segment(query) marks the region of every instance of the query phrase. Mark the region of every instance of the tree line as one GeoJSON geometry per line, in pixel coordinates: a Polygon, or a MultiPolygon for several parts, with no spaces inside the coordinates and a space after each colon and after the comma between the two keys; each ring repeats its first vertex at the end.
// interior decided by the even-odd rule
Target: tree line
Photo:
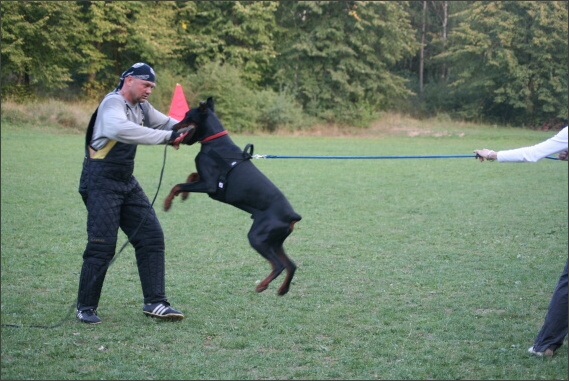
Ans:
{"type": "Polygon", "coordinates": [[[152,65],[157,73],[157,85],[151,101],[166,112],[176,83],[181,83],[191,105],[211,94],[216,98],[220,115],[232,131],[272,130],[281,126],[297,127],[309,120],[365,127],[383,111],[397,111],[420,117],[444,115],[454,119],[528,127],[567,124],[568,86],[568,6],[566,1],[423,1],[48,1],[1,1],[1,78],[2,98],[20,101],[49,97],[66,100],[99,99],[116,86],[121,72],[136,62],[142,61],[152,65]]]}

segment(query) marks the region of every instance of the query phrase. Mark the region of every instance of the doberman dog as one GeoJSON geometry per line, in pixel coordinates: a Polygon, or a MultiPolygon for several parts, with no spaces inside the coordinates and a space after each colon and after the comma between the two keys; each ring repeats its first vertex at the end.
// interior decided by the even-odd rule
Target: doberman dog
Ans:
{"type": "Polygon", "coordinates": [[[201,142],[201,148],[195,159],[196,171],[190,174],[185,183],[174,185],[164,203],[164,210],[169,211],[173,200],[179,193],[184,201],[188,196],[188,192],[206,193],[213,199],[233,206],[251,214],[253,222],[248,234],[249,243],[259,254],[269,261],[272,268],[271,273],[256,286],[256,291],[261,292],[267,289],[271,282],[286,268],[286,277],[276,294],[284,295],[288,292],[297,266],[287,255],[283,247],[283,243],[293,230],[295,223],[301,220],[301,216],[295,212],[288,200],[280,190],[251,162],[253,147],[250,143],[242,150],[233,142],[215,113],[213,100],[210,96],[206,101],[201,101],[199,106],[188,111],[182,121],[175,125],[174,129],[193,128],[189,134],[193,134],[186,144],[191,145],[197,142],[201,142]]]}

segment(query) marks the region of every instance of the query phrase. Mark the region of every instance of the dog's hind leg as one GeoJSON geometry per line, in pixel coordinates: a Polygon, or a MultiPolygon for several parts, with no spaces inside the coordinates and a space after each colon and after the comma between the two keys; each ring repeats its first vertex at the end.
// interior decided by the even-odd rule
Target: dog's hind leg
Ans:
{"type": "Polygon", "coordinates": [[[281,263],[283,263],[286,269],[286,277],[282,284],[279,288],[277,292],[279,296],[285,295],[289,290],[291,282],[294,276],[297,267],[295,264],[286,254],[282,245],[277,251],[277,255],[281,263]]]}
{"type": "Polygon", "coordinates": [[[262,281],[256,286],[256,292],[262,292],[267,289],[272,280],[279,276],[285,268],[285,266],[277,260],[275,256],[270,259],[262,255],[268,260],[271,265],[272,269],[271,273],[262,281]]]}
{"type": "Polygon", "coordinates": [[[266,243],[266,237],[260,233],[266,230],[266,225],[259,223],[259,219],[255,219],[248,235],[249,243],[254,249],[270,263],[272,270],[269,275],[256,286],[256,291],[261,292],[267,289],[272,280],[279,276],[285,268],[285,264],[281,263],[274,249],[270,245],[266,243]]]}
{"type": "MultiPolygon", "coordinates": [[[[187,178],[186,183],[190,183],[199,181],[200,180],[199,176],[197,172],[192,172],[187,178]]],[[[181,198],[182,200],[186,200],[189,196],[189,192],[180,192],[181,198]]]]}
{"type": "Polygon", "coordinates": [[[289,290],[291,282],[297,268],[295,264],[286,254],[283,247],[283,242],[293,230],[294,224],[298,221],[293,221],[284,230],[278,229],[271,232],[274,234],[261,234],[267,231],[267,226],[261,223],[256,220],[253,224],[248,236],[251,246],[265,258],[268,260],[271,265],[272,269],[271,273],[255,287],[257,292],[261,292],[267,289],[270,283],[276,278],[286,269],[287,273],[285,280],[276,293],[281,296],[286,294],[289,290]]]}
{"type": "Polygon", "coordinates": [[[262,281],[256,286],[256,291],[261,292],[267,289],[270,283],[282,273],[282,271],[286,269],[286,277],[282,284],[277,291],[277,295],[281,296],[286,294],[288,292],[297,267],[296,265],[286,254],[282,246],[276,251],[276,255],[273,254],[269,256],[263,255],[268,260],[272,267],[271,273],[262,281]]]}
{"type": "MultiPolygon", "coordinates": [[[[289,290],[291,282],[294,276],[295,272],[297,268],[296,264],[287,256],[285,252],[282,243],[276,251],[277,256],[280,262],[285,266],[287,274],[285,279],[282,284],[279,288],[277,292],[279,296],[285,295],[289,290]]],[[[294,226],[297,221],[292,221],[289,226],[288,232],[284,240],[294,230],[294,226]]]]}

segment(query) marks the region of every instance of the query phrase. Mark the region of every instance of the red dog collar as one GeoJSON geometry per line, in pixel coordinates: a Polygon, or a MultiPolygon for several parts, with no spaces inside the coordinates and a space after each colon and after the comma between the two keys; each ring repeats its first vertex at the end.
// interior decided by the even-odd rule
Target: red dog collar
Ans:
{"type": "Polygon", "coordinates": [[[200,143],[203,143],[208,141],[213,140],[217,138],[225,135],[228,133],[227,130],[223,130],[225,131],[222,131],[213,135],[211,135],[200,141],[200,143]]]}

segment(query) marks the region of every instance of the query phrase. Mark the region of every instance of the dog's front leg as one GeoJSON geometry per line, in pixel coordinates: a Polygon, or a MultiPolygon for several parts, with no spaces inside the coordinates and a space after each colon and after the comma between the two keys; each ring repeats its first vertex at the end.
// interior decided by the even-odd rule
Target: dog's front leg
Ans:
{"type": "MultiPolygon", "coordinates": [[[[186,183],[190,183],[199,181],[200,179],[200,178],[197,172],[192,172],[188,177],[186,181],[186,183]]],[[[189,194],[189,192],[181,192],[181,198],[182,200],[186,200],[188,198],[189,194]]]]}
{"type": "Polygon", "coordinates": [[[167,211],[170,209],[173,199],[180,193],[185,194],[187,199],[187,195],[189,192],[204,193],[215,193],[217,184],[213,179],[205,179],[197,173],[191,173],[188,178],[189,182],[185,183],[181,183],[174,186],[166,198],[164,204],[164,210],[167,211]]]}
{"type": "Polygon", "coordinates": [[[167,211],[171,208],[172,202],[174,197],[175,197],[180,193],[181,189],[180,185],[178,184],[172,188],[170,192],[166,198],[164,202],[164,210],[167,211]]]}

